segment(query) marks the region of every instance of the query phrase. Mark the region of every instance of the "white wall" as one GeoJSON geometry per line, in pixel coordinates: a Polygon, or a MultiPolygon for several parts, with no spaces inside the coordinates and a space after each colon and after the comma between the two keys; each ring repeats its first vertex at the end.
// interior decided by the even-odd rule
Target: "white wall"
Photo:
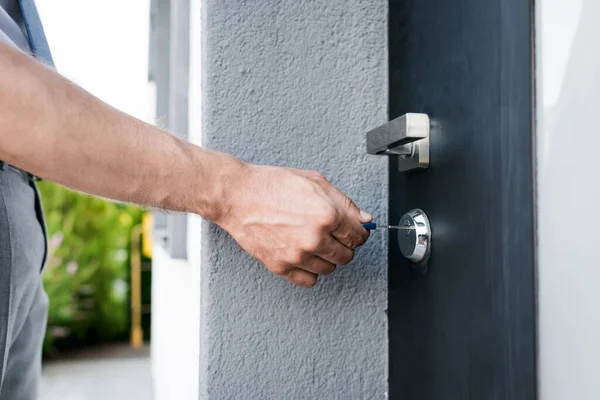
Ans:
{"type": "Polygon", "coordinates": [[[149,0],[132,0],[128,1],[116,0],[36,0],[57,69],[62,74],[103,100],[122,111],[141,119],[148,120],[148,79],[149,0]]]}
{"type": "MultiPolygon", "coordinates": [[[[66,76],[106,102],[138,118],[153,122],[155,107],[152,88],[148,83],[149,0],[36,0],[58,70],[66,76]]],[[[172,260],[161,246],[155,244],[153,251],[152,312],[152,333],[151,350],[154,393],[154,400],[197,400],[199,381],[200,255],[200,220],[196,217],[188,217],[188,260],[172,260]]],[[[191,0],[192,6],[190,16],[192,25],[191,66],[193,73],[191,78],[189,136],[191,141],[199,144],[201,135],[199,122],[201,106],[200,85],[200,1],[191,0]]]]}
{"type": "MultiPolygon", "coordinates": [[[[153,122],[154,99],[148,81],[149,0],[124,1],[117,0],[36,0],[58,70],[64,75],[108,103],[135,117],[153,122]]],[[[198,400],[199,350],[199,286],[200,230],[197,223],[188,225],[190,256],[187,261],[172,260],[160,246],[154,246],[153,274],[152,329],[151,353],[155,400],[198,400]]]]}
{"type": "Polygon", "coordinates": [[[587,399],[600,399],[600,260],[598,252],[600,248],[600,168],[598,163],[600,144],[600,127],[596,120],[600,107],[600,3],[596,0],[545,0],[536,2],[537,95],[538,215],[539,268],[538,273],[539,297],[539,387],[542,400],[587,399]]]}
{"type": "Polygon", "coordinates": [[[183,260],[172,260],[161,246],[155,245],[153,251],[152,310],[152,331],[151,350],[154,391],[154,400],[198,400],[199,320],[199,281],[196,272],[200,269],[183,260]]]}
{"type": "MultiPolygon", "coordinates": [[[[189,214],[187,225],[187,260],[173,260],[160,245],[155,243],[153,252],[153,275],[152,288],[153,292],[152,325],[152,364],[154,384],[154,400],[195,400],[199,399],[200,328],[200,292],[201,218],[189,214]]],[[[197,144],[201,144],[201,117],[202,101],[200,81],[201,71],[200,0],[190,0],[190,75],[188,140],[197,144]]]]}

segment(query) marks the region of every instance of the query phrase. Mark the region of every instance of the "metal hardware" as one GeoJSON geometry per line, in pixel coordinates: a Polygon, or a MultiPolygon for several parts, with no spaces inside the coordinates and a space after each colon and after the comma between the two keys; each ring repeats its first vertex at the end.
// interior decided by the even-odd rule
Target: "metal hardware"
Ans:
{"type": "Polygon", "coordinates": [[[367,133],[367,153],[375,155],[395,155],[399,156],[398,165],[399,172],[422,168],[427,168],[429,165],[429,145],[430,121],[427,114],[415,113],[408,113],[372,130],[367,133]]]}
{"type": "Polygon", "coordinates": [[[422,264],[426,262],[430,254],[431,248],[431,230],[429,220],[425,213],[419,209],[414,209],[403,215],[400,220],[399,226],[403,227],[415,227],[412,229],[403,229],[398,232],[398,244],[403,255],[408,259],[415,263],[422,264]]]}

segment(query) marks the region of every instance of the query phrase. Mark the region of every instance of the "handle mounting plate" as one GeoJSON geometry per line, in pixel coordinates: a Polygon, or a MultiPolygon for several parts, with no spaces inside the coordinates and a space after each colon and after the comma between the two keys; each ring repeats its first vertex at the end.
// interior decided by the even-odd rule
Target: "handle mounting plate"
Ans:
{"type": "Polygon", "coordinates": [[[430,120],[427,114],[417,113],[407,113],[380,126],[372,130],[367,133],[367,150],[368,154],[379,155],[391,155],[398,156],[398,166],[399,172],[422,168],[427,168],[429,165],[429,148],[430,120]]]}

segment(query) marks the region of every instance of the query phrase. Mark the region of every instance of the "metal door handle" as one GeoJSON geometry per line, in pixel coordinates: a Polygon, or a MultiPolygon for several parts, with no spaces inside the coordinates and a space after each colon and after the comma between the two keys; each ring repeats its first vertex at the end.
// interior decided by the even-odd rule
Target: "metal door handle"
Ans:
{"type": "Polygon", "coordinates": [[[430,121],[427,114],[417,113],[407,113],[395,119],[368,132],[366,137],[367,145],[367,153],[375,155],[395,155],[399,156],[398,168],[400,172],[420,168],[427,168],[429,165],[429,145],[430,121]]]}

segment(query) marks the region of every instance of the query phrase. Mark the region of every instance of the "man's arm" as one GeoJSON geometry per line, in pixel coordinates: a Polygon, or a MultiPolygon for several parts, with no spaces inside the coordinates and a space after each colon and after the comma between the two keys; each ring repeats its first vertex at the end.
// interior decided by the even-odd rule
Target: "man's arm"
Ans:
{"type": "Polygon", "coordinates": [[[120,201],[171,210],[196,213],[226,229],[244,249],[265,264],[269,270],[297,284],[310,287],[316,282],[317,275],[331,273],[337,265],[347,264],[352,258],[354,249],[367,241],[368,233],[359,223],[371,220],[370,214],[361,213],[354,203],[316,172],[247,164],[229,155],[201,148],[116,110],[28,56],[0,42],[0,159],[43,178],[80,191],[120,201]]]}

